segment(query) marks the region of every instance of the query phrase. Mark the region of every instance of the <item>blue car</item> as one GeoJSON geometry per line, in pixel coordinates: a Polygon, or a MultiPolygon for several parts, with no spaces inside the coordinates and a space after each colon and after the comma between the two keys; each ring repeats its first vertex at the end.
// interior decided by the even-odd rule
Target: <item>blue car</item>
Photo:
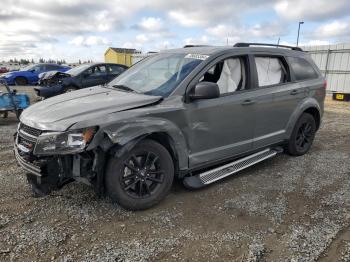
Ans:
{"type": "Polygon", "coordinates": [[[18,85],[37,84],[37,83],[39,79],[39,74],[49,71],[55,70],[56,71],[64,72],[70,69],[71,68],[67,66],[63,66],[56,64],[50,64],[42,63],[40,64],[30,65],[18,71],[15,71],[9,72],[1,76],[0,79],[5,80],[8,85],[18,85]]]}

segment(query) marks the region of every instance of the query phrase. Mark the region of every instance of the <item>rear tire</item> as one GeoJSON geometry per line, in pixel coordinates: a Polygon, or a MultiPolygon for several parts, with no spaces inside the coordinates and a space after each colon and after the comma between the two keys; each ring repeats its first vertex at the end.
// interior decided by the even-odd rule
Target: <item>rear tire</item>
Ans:
{"type": "Polygon", "coordinates": [[[28,84],[28,80],[24,77],[16,77],[14,80],[15,85],[20,86],[26,85],[28,84]]]}
{"type": "Polygon", "coordinates": [[[112,157],[108,162],[105,175],[105,187],[107,195],[115,202],[116,202],[124,208],[130,210],[141,210],[149,208],[153,206],[159,202],[167,195],[171,188],[174,177],[174,166],[172,158],[167,149],[160,144],[152,140],[143,140],[137,144],[134,148],[124,154],[119,158],[112,157]]]}
{"type": "Polygon", "coordinates": [[[303,113],[298,120],[295,125],[286,149],[288,154],[295,156],[299,156],[303,155],[308,152],[312,145],[316,132],[316,123],[314,118],[311,114],[303,113]]]}
{"type": "Polygon", "coordinates": [[[77,90],[77,88],[73,86],[69,86],[65,88],[64,89],[64,93],[67,93],[72,92],[77,90]]]}

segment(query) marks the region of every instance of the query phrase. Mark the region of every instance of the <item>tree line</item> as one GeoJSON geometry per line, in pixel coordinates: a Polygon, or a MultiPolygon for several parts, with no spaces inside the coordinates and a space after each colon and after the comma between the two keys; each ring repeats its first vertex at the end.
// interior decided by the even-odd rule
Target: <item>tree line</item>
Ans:
{"type": "MultiPolygon", "coordinates": [[[[13,58],[15,59],[11,59],[7,62],[11,63],[15,63],[23,65],[31,64],[29,63],[33,64],[35,63],[34,59],[28,60],[30,59],[21,59],[13,58]]],[[[59,60],[49,59],[39,58],[38,63],[48,63],[59,64],[59,65],[63,64],[67,64],[66,60],[64,59],[59,60]]],[[[82,61],[79,59],[78,63],[80,64],[85,63],[90,63],[94,62],[92,60],[82,61]]],[[[3,62],[5,62],[4,60],[3,62]]]]}

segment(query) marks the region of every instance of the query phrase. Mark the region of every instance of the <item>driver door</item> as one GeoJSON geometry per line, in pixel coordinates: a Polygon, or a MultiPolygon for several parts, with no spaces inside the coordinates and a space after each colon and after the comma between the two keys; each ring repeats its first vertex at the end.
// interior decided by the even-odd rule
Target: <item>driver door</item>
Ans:
{"type": "Polygon", "coordinates": [[[251,81],[248,68],[249,64],[249,60],[248,56],[241,56],[237,57],[229,57],[218,61],[200,75],[198,79],[194,81],[194,85],[200,81],[208,81],[217,83],[220,90],[220,97],[213,99],[203,99],[192,101],[187,104],[188,122],[189,128],[188,132],[190,152],[189,160],[189,164],[191,168],[202,165],[203,163],[223,160],[252,150],[255,123],[254,114],[252,107],[248,106],[252,96],[249,90],[251,81]]]}
{"type": "Polygon", "coordinates": [[[99,85],[100,85],[106,82],[107,80],[107,73],[106,68],[103,64],[103,66],[93,66],[86,70],[82,75],[82,86],[83,88],[88,87],[99,85]]]}

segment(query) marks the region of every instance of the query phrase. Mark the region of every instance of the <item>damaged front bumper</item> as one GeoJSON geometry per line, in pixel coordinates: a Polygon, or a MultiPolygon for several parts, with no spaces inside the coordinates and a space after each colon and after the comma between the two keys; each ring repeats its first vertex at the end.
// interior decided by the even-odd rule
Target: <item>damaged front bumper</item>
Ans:
{"type": "Polygon", "coordinates": [[[62,94],[64,89],[62,85],[63,84],[55,84],[57,85],[45,86],[39,86],[34,88],[34,90],[36,94],[37,97],[46,98],[48,98],[57,95],[62,94]]]}
{"type": "Polygon", "coordinates": [[[53,190],[59,189],[64,185],[74,180],[88,184],[93,185],[99,196],[103,193],[103,178],[105,154],[102,150],[96,149],[75,154],[44,156],[38,156],[33,153],[40,131],[26,126],[21,123],[15,135],[14,155],[19,165],[27,172],[27,176],[29,183],[33,186],[44,188],[44,191],[48,193],[53,190]]]}
{"type": "Polygon", "coordinates": [[[24,158],[20,155],[16,145],[14,147],[14,154],[17,161],[20,166],[25,170],[30,173],[40,177],[43,175],[41,167],[33,164],[33,163],[30,162],[25,160],[25,158],[24,158]]]}

